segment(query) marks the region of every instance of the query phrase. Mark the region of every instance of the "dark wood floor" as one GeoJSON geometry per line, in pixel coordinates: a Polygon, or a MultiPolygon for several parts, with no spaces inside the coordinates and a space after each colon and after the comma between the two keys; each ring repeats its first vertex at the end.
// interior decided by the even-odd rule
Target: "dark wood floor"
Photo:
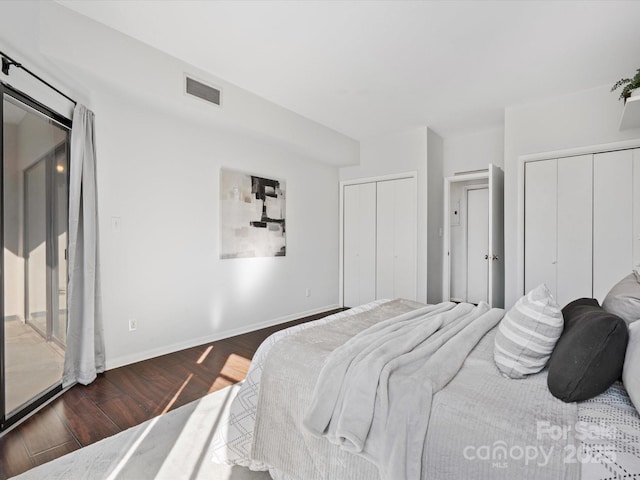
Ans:
{"type": "Polygon", "coordinates": [[[155,416],[172,410],[245,378],[252,357],[260,343],[273,332],[297,324],[317,319],[335,312],[331,311],[276,326],[170,354],[107,371],[88,386],[76,385],[43,409],[20,425],[0,438],[0,480],[19,474],[29,469],[134,426],[155,416]]]}

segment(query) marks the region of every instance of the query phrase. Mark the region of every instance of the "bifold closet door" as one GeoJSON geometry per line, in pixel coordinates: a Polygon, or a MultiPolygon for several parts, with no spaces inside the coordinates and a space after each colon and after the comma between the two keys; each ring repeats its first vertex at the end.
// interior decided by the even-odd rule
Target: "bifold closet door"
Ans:
{"type": "Polygon", "coordinates": [[[557,246],[557,160],[548,160],[525,163],[525,293],[544,282],[553,295],[557,291],[556,274],[557,246]]]}
{"type": "Polygon", "coordinates": [[[594,155],[593,184],[594,203],[593,250],[593,294],[601,303],[610,289],[621,279],[630,273],[633,266],[633,150],[623,150],[594,155]]]}
{"type": "Polygon", "coordinates": [[[529,291],[542,283],[546,284],[549,290],[561,307],[578,298],[592,296],[592,201],[593,171],[591,155],[578,156],[526,163],[525,196],[525,292],[529,291]]]}
{"type": "Polygon", "coordinates": [[[414,177],[394,180],[377,182],[377,255],[376,294],[377,298],[399,298],[416,299],[416,203],[416,183],[414,177]]]}
{"type": "Polygon", "coordinates": [[[589,299],[592,295],[592,178],[592,155],[561,158],[557,162],[557,248],[556,279],[557,285],[555,295],[556,300],[561,307],[576,299],[585,297],[589,299]]]}
{"type": "Polygon", "coordinates": [[[343,209],[343,282],[344,306],[353,307],[372,301],[376,299],[376,182],[344,186],[343,209]]]}

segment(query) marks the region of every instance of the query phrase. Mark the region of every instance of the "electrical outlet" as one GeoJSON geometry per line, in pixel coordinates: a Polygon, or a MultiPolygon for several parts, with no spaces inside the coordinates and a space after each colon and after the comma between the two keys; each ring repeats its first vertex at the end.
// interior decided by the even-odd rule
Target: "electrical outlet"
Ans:
{"type": "Polygon", "coordinates": [[[306,288],[305,292],[305,296],[308,297],[312,296],[311,295],[311,292],[310,288],[306,288]]]}
{"type": "Polygon", "coordinates": [[[137,319],[129,319],[129,331],[134,331],[137,329],[137,325],[138,325],[137,319]]]}

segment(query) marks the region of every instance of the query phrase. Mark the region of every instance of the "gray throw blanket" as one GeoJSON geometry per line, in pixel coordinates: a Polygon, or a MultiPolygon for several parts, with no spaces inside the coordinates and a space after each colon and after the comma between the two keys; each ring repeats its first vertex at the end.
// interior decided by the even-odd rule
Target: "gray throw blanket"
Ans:
{"type": "Polygon", "coordinates": [[[345,450],[362,455],[377,466],[383,480],[399,479],[418,480],[422,478],[422,460],[433,395],[445,386],[458,372],[470,352],[482,337],[498,323],[502,316],[502,310],[491,311],[486,304],[479,305],[443,303],[426,307],[377,324],[355,336],[332,353],[327,359],[317,381],[311,406],[304,420],[305,427],[313,434],[322,435],[345,450]]]}

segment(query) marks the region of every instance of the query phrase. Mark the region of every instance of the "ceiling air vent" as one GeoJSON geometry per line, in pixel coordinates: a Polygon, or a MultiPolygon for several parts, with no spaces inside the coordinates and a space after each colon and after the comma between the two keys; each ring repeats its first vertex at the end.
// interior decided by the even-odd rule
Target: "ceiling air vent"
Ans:
{"type": "Polygon", "coordinates": [[[209,85],[208,85],[188,76],[185,76],[185,90],[186,94],[190,95],[219,106],[221,105],[221,90],[209,85]]]}

